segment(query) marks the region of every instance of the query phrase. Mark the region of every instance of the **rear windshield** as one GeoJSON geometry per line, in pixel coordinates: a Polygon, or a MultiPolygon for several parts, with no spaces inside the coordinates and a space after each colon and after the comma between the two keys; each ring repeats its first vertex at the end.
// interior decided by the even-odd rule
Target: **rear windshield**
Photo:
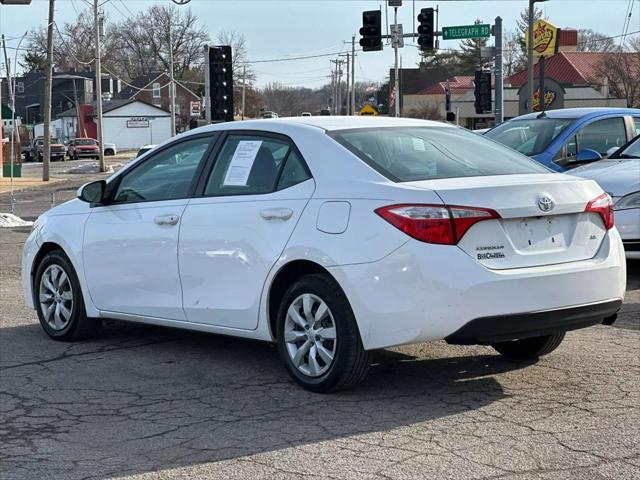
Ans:
{"type": "Polygon", "coordinates": [[[391,181],[402,182],[447,178],[498,175],[537,173],[548,173],[549,170],[532,160],[497,143],[462,128],[440,127],[384,127],[380,128],[345,130],[332,132],[329,135],[391,181]]]}
{"type": "Polygon", "coordinates": [[[557,136],[568,126],[575,121],[571,119],[543,118],[535,118],[524,120],[514,120],[506,122],[488,131],[485,135],[490,138],[516,150],[528,156],[536,155],[544,151],[557,136]]]}

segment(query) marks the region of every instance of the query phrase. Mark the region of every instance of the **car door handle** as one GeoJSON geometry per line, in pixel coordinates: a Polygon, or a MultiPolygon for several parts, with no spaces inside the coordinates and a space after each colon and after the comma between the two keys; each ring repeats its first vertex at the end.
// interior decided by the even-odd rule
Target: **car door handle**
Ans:
{"type": "Polygon", "coordinates": [[[174,214],[169,214],[167,215],[161,215],[154,218],[154,222],[158,225],[167,225],[172,226],[177,224],[179,220],[179,216],[174,214]]]}
{"type": "Polygon", "coordinates": [[[286,208],[270,208],[261,210],[260,215],[266,220],[287,220],[292,217],[293,213],[292,209],[286,208]]]}

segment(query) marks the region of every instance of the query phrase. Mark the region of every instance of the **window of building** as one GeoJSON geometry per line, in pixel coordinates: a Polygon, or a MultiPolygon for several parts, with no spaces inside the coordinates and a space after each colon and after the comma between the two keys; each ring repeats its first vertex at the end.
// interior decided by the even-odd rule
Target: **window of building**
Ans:
{"type": "Polygon", "coordinates": [[[161,96],[161,87],[160,83],[156,83],[153,83],[153,98],[160,98],[161,96]]]}

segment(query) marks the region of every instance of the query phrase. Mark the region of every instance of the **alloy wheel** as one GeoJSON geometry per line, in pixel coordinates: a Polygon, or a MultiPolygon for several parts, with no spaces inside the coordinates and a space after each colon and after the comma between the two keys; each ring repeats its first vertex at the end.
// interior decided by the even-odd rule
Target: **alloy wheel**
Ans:
{"type": "Polygon", "coordinates": [[[332,364],[336,353],[337,339],[335,322],[331,311],[326,303],[316,295],[306,293],[297,297],[290,305],[287,311],[284,328],[284,339],[289,357],[295,367],[304,374],[311,377],[319,377],[328,371],[332,364]]]}
{"type": "Polygon", "coordinates": [[[49,327],[57,331],[62,330],[67,327],[72,318],[73,310],[73,289],[69,277],[63,268],[60,265],[54,264],[48,267],[42,274],[39,287],[39,301],[42,314],[49,327]]]}

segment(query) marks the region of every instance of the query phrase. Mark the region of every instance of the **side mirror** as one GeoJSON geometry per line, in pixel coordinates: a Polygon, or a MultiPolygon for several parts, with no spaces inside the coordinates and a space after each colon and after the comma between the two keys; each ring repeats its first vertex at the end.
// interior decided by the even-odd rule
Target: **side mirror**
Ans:
{"type": "Polygon", "coordinates": [[[581,149],[572,160],[571,163],[588,163],[598,161],[602,159],[602,157],[600,153],[594,150],[590,149],[581,149]]]}
{"type": "Polygon", "coordinates": [[[80,187],[77,192],[77,198],[85,202],[92,204],[99,204],[103,202],[105,192],[106,188],[106,180],[99,180],[92,182],[88,183],[80,187]]]}
{"type": "Polygon", "coordinates": [[[610,147],[606,152],[606,156],[609,157],[615,153],[621,148],[619,147],[610,147]]]}

